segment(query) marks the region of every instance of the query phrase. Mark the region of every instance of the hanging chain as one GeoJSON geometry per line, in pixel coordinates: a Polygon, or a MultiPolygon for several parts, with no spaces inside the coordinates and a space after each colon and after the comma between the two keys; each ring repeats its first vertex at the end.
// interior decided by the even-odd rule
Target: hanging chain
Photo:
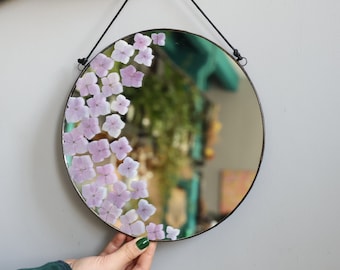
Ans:
{"type": "Polygon", "coordinates": [[[216,31],[228,45],[233,51],[233,54],[237,61],[241,64],[240,62],[243,61],[242,67],[243,65],[244,67],[247,63],[247,59],[245,57],[241,56],[240,52],[231,45],[231,44],[226,38],[218,29],[215,25],[204,12],[198,5],[194,0],[191,0],[191,1],[199,11],[206,19],[216,31]]]}
{"type": "MultiPolygon", "coordinates": [[[[198,5],[194,0],[191,0],[191,1],[199,11],[223,39],[233,51],[233,54],[236,59],[240,64],[241,61],[245,62],[241,65],[245,66],[247,64],[247,60],[245,57],[241,56],[240,52],[231,45],[231,44],[218,29],[215,25],[204,12],[198,5]]],[[[117,18],[129,0],[125,0],[124,2],[118,11],[105,30],[91,50],[87,57],[83,58],[79,58],[78,61],[79,65],[85,66],[87,63],[91,55],[94,51],[109,29],[113,23],[117,18]]]]}

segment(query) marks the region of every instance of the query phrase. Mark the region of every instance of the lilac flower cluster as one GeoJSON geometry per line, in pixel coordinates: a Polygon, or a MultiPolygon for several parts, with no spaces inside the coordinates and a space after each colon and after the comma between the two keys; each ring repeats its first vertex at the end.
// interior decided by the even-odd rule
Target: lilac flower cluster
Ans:
{"type": "Polygon", "coordinates": [[[175,241],[180,231],[169,226],[165,228],[163,224],[145,223],[156,211],[156,207],[147,201],[149,194],[147,186],[147,182],[138,178],[139,162],[128,156],[132,149],[127,138],[121,135],[122,130],[125,126],[122,116],[127,114],[131,102],[123,95],[124,87],[131,87],[138,88],[142,87],[144,72],[138,71],[133,62],[150,68],[154,57],[151,45],[165,46],[165,33],[152,33],[151,37],[137,32],[134,37],[134,42],[132,46],[122,39],[115,43],[111,56],[101,52],[91,61],[88,70],[76,81],[74,94],[68,100],[65,115],[65,121],[68,126],[72,126],[71,130],[63,133],[63,151],[69,161],[68,168],[71,178],[80,192],[88,207],[94,210],[103,221],[118,228],[123,232],[135,236],[146,235],[152,240],[170,239],[175,241]],[[119,73],[112,70],[117,62],[127,65],[119,69],[119,73]],[[134,199],[138,209],[131,209],[131,203],[134,199]],[[95,137],[100,134],[108,135],[95,137]]]}

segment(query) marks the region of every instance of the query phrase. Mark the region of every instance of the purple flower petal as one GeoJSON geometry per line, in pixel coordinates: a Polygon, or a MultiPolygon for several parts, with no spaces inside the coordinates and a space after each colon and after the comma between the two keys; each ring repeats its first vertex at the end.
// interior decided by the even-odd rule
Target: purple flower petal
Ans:
{"type": "Polygon", "coordinates": [[[121,224],[120,228],[119,228],[121,232],[126,233],[124,234],[132,235],[132,231],[130,225],[131,224],[121,224]]]}
{"type": "Polygon", "coordinates": [[[147,182],[142,180],[138,180],[140,181],[132,181],[131,184],[131,190],[132,188],[131,197],[132,199],[147,198],[149,195],[147,188],[147,182]]]}
{"type": "Polygon", "coordinates": [[[134,37],[134,42],[133,47],[136,49],[141,50],[145,50],[151,43],[151,38],[145,35],[143,35],[139,33],[136,33],[134,37]]]}
{"type": "Polygon", "coordinates": [[[126,137],[121,137],[119,140],[113,141],[110,145],[111,150],[116,156],[118,160],[122,160],[126,157],[128,153],[132,151],[132,147],[130,146],[128,141],[126,137]]]}
{"type": "Polygon", "coordinates": [[[69,172],[72,180],[73,180],[77,183],[81,183],[87,180],[89,180],[96,176],[95,170],[93,168],[93,163],[89,155],[85,155],[83,156],[74,156],[72,160],[72,164],[69,169],[69,172]]]}
{"type": "Polygon", "coordinates": [[[149,219],[151,215],[152,216],[156,211],[156,208],[151,204],[147,201],[143,199],[141,199],[138,204],[137,214],[140,216],[143,221],[145,221],[149,219]]]}
{"type": "Polygon", "coordinates": [[[103,77],[107,75],[108,74],[108,70],[112,69],[114,65],[114,61],[110,58],[108,57],[104,54],[100,53],[90,62],[90,66],[95,72],[99,77],[103,77]]]}
{"type": "Polygon", "coordinates": [[[170,226],[167,226],[166,231],[167,232],[167,236],[166,237],[172,240],[176,240],[178,235],[179,235],[180,231],[179,229],[176,229],[170,226]]]}
{"type": "Polygon", "coordinates": [[[76,90],[79,91],[80,95],[83,96],[88,96],[89,94],[94,95],[96,95],[100,93],[100,89],[98,85],[97,84],[97,77],[94,72],[87,72],[89,73],[85,73],[82,77],[77,80],[76,85],[76,90]]]}
{"type": "Polygon", "coordinates": [[[139,236],[145,233],[145,224],[141,221],[139,220],[131,224],[122,224],[120,228],[121,231],[129,235],[135,236],[139,236]]]}
{"type": "Polygon", "coordinates": [[[120,217],[120,220],[122,224],[131,224],[137,220],[138,219],[138,215],[136,211],[137,210],[132,209],[130,210],[120,217]]]}
{"type": "Polygon", "coordinates": [[[117,181],[118,181],[117,175],[116,175],[114,166],[111,164],[105,164],[107,165],[97,167],[96,170],[98,174],[96,180],[96,184],[99,185],[109,185],[114,183],[117,181]]]}
{"type": "Polygon", "coordinates": [[[118,112],[119,114],[124,115],[128,112],[128,108],[130,104],[130,100],[128,99],[123,95],[118,95],[116,99],[117,100],[112,101],[111,105],[111,109],[118,112]]]}
{"type": "Polygon", "coordinates": [[[85,200],[85,201],[89,208],[100,207],[107,193],[107,189],[105,187],[101,187],[97,186],[94,184],[87,184],[82,186],[82,194],[85,200]]]}
{"type": "Polygon", "coordinates": [[[119,115],[117,114],[113,114],[109,116],[107,116],[102,128],[103,130],[108,132],[111,137],[117,138],[120,134],[122,129],[124,128],[125,124],[121,119],[119,115]]]}
{"type": "Polygon", "coordinates": [[[89,107],[90,113],[92,117],[97,117],[101,115],[106,115],[110,113],[110,103],[106,101],[106,97],[101,95],[97,95],[87,100],[87,103],[89,107]]]}
{"type": "Polygon", "coordinates": [[[100,139],[102,140],[94,141],[90,142],[88,145],[88,149],[89,151],[92,155],[92,159],[95,163],[103,161],[103,160],[111,155],[110,147],[109,143],[107,139],[100,139]]]}
{"type": "Polygon", "coordinates": [[[138,63],[139,64],[143,64],[148,67],[150,67],[152,63],[152,58],[153,60],[154,56],[152,53],[152,49],[151,48],[147,48],[143,50],[142,50],[135,56],[134,61],[138,63]]]}
{"type": "Polygon", "coordinates": [[[109,200],[115,205],[119,208],[122,208],[131,198],[131,192],[127,190],[127,189],[126,185],[122,182],[120,181],[116,181],[113,185],[113,192],[110,192],[108,196],[108,200],[109,200]]]}
{"type": "Polygon", "coordinates": [[[96,134],[100,133],[101,130],[99,126],[99,122],[97,117],[93,118],[86,118],[82,120],[80,125],[79,127],[82,131],[83,135],[88,139],[92,139],[96,134]]]}
{"type": "Polygon", "coordinates": [[[116,61],[125,64],[127,64],[130,58],[133,54],[134,52],[134,48],[125,41],[121,40],[120,40],[116,42],[114,46],[114,50],[111,55],[111,58],[116,61]]]}
{"type": "Polygon", "coordinates": [[[163,46],[165,45],[165,41],[166,37],[164,33],[153,33],[152,35],[151,33],[151,37],[152,39],[154,44],[156,45],[163,46]]]}
{"type": "Polygon", "coordinates": [[[134,87],[138,88],[142,86],[142,82],[144,75],[144,73],[137,71],[135,67],[131,65],[121,69],[120,72],[122,79],[122,84],[125,86],[130,87],[134,87]]]}
{"type": "Polygon", "coordinates": [[[79,121],[89,116],[89,109],[85,104],[84,98],[80,97],[70,97],[68,100],[67,107],[65,111],[65,117],[67,122],[70,123],[74,123],[79,121]]]}
{"type": "Polygon", "coordinates": [[[131,178],[137,175],[137,170],[139,166],[139,162],[135,161],[131,158],[130,157],[126,157],[123,162],[118,166],[118,170],[120,174],[129,178],[131,178]]]}
{"type": "Polygon", "coordinates": [[[108,76],[101,79],[103,85],[102,88],[102,92],[105,97],[111,96],[111,95],[115,94],[119,94],[123,92],[123,87],[121,83],[120,82],[120,78],[118,73],[114,72],[112,74],[111,72],[108,76]]]}
{"type": "Polygon", "coordinates": [[[141,221],[139,220],[135,222],[130,225],[131,231],[131,235],[135,236],[139,236],[144,233],[145,233],[145,224],[141,221]]]}
{"type": "Polygon", "coordinates": [[[148,235],[148,238],[151,240],[161,240],[165,238],[165,234],[163,230],[163,224],[157,224],[157,225],[154,223],[150,223],[150,224],[146,226],[146,230],[148,235]]]}
{"type": "Polygon", "coordinates": [[[98,210],[99,216],[102,220],[112,225],[114,225],[122,213],[122,209],[117,208],[116,206],[109,201],[105,199],[101,206],[98,210]]]}
{"type": "Polygon", "coordinates": [[[126,214],[121,216],[120,218],[121,224],[120,230],[125,233],[130,234],[128,235],[138,236],[144,233],[145,231],[145,226],[143,222],[139,220],[137,222],[138,216],[138,215],[134,209],[130,209],[126,214]]]}
{"type": "Polygon", "coordinates": [[[84,137],[78,128],[76,128],[69,132],[63,134],[63,146],[64,154],[72,156],[76,154],[82,154],[86,152],[87,152],[87,148],[88,142],[84,137]]]}

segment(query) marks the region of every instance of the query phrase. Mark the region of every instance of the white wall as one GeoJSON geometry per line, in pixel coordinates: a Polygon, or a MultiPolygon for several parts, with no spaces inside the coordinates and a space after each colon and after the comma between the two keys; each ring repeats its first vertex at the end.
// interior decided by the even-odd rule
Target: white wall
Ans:
{"type": "MultiPolygon", "coordinates": [[[[283,1],[261,0],[257,1],[243,0],[196,0],[227,37],[248,59],[247,71],[256,87],[263,107],[266,129],[266,145],[262,167],[255,185],[246,200],[230,218],[209,232],[194,238],[178,242],[160,244],[152,269],[253,269],[291,269],[339,269],[340,246],[340,195],[339,145],[340,130],[338,118],[340,114],[340,80],[338,63],[340,59],[340,2],[336,0],[287,0],[283,1]]],[[[39,265],[47,261],[61,258],[82,256],[97,253],[114,232],[92,215],[76,195],[66,175],[60,151],[60,123],[64,104],[69,91],[77,76],[76,59],[85,56],[123,1],[59,0],[11,0],[0,5],[0,34],[1,148],[0,251],[1,269],[15,269],[19,267],[39,265]]],[[[224,46],[224,43],[188,1],[178,0],[131,0],[113,27],[103,46],[126,34],[150,28],[168,27],[189,30],[215,40],[224,46]]]]}

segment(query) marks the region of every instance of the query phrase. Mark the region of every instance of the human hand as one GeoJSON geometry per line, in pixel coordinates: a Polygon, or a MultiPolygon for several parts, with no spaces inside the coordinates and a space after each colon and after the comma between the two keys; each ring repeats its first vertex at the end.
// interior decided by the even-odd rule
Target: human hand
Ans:
{"type": "Polygon", "coordinates": [[[65,262],[69,264],[72,270],[150,270],[156,247],[156,242],[151,242],[146,238],[142,238],[134,239],[119,232],[108,244],[104,250],[97,256],[86,257],[79,259],[73,259],[65,260],[65,262]]]}

